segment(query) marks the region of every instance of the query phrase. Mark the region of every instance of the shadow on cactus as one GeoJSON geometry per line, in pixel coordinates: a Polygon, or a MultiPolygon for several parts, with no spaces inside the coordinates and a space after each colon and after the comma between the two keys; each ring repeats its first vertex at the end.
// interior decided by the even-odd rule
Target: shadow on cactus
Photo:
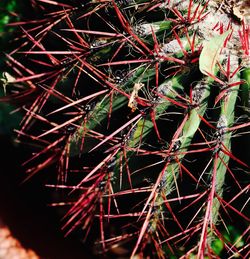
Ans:
{"type": "Polygon", "coordinates": [[[27,173],[25,181],[37,174],[44,174],[52,164],[56,164],[58,170],[48,180],[47,188],[61,189],[65,194],[62,200],[52,201],[51,206],[64,207],[63,230],[66,236],[76,230],[83,240],[91,240],[94,250],[109,257],[154,258],[249,258],[249,196],[249,157],[246,153],[249,145],[249,85],[250,81],[249,42],[249,7],[246,1],[231,3],[224,1],[155,1],[139,0],[117,1],[112,0],[98,1],[66,1],[30,0],[34,11],[31,19],[11,24],[20,28],[17,47],[6,55],[9,78],[2,79],[6,88],[6,94],[0,100],[17,102],[23,110],[24,116],[17,133],[17,141],[32,144],[34,151],[29,160],[23,163],[27,173]]]}

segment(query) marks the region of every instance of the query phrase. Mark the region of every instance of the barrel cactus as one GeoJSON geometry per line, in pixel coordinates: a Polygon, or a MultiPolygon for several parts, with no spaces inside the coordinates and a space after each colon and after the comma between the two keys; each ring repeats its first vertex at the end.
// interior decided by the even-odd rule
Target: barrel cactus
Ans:
{"type": "Polygon", "coordinates": [[[101,255],[137,258],[218,258],[249,257],[249,218],[247,214],[247,206],[249,186],[249,167],[246,154],[238,151],[248,142],[249,118],[250,48],[249,1],[189,0],[110,0],[68,1],[30,0],[32,13],[30,19],[10,24],[19,27],[20,32],[11,51],[6,56],[8,68],[1,79],[5,90],[0,100],[14,102],[22,108],[23,118],[17,131],[17,141],[32,145],[32,155],[24,164],[26,171],[24,182],[37,174],[46,174],[47,168],[52,168],[56,174],[46,175],[48,188],[52,188],[61,195],[50,204],[65,209],[62,226],[65,235],[77,232],[82,239],[92,243],[94,250],[101,255]]]}

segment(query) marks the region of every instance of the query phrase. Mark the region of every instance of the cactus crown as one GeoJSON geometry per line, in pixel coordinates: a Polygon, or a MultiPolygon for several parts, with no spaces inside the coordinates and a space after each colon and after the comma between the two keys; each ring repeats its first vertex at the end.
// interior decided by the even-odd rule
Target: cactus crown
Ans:
{"type": "Polygon", "coordinates": [[[17,133],[19,141],[34,142],[36,152],[25,164],[28,175],[25,180],[56,162],[57,168],[56,183],[51,179],[47,186],[67,191],[71,195],[52,204],[67,208],[63,229],[66,234],[81,229],[85,238],[98,227],[98,235],[93,238],[96,246],[100,247],[100,253],[117,253],[115,246],[125,255],[158,258],[188,258],[193,256],[214,258],[219,253],[226,253],[229,257],[237,254],[243,257],[247,254],[246,237],[249,231],[247,227],[246,202],[247,187],[246,179],[249,165],[235,154],[231,145],[233,137],[238,137],[247,131],[249,124],[249,6],[248,1],[230,1],[128,0],[124,1],[112,0],[69,1],[30,0],[34,11],[33,20],[14,23],[20,27],[23,36],[18,39],[18,47],[7,55],[7,64],[12,70],[3,81],[7,94],[1,100],[16,101],[22,106],[24,117],[17,133]],[[238,221],[242,222],[238,239],[234,240],[225,237],[225,226],[230,224],[231,216],[238,221]],[[226,193],[229,186],[233,191],[234,198],[226,193]],[[215,248],[218,241],[223,247],[219,250],[215,248]]]}

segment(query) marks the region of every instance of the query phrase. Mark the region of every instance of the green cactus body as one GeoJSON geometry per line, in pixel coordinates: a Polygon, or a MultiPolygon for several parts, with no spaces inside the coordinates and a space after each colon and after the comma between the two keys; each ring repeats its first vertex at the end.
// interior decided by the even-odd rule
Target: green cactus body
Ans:
{"type": "MultiPolygon", "coordinates": [[[[233,140],[237,135],[246,137],[249,124],[249,15],[239,16],[238,4],[225,1],[159,1],[137,0],[116,1],[112,0],[72,1],[32,1],[35,20],[17,24],[22,26],[23,37],[19,39],[20,47],[7,56],[10,74],[16,79],[8,82],[1,79],[6,89],[6,96],[0,97],[2,101],[24,101],[23,109],[25,113],[18,132],[19,141],[33,140],[41,148],[26,164],[29,177],[58,162],[58,182],[48,183],[49,187],[70,190],[68,196],[57,204],[66,208],[63,230],[67,235],[76,230],[85,238],[91,233],[93,247],[97,247],[100,253],[111,257],[118,256],[114,248],[119,247],[124,258],[212,258],[239,255],[243,258],[249,256],[246,236],[249,219],[246,213],[247,182],[241,180],[250,176],[248,162],[234,154],[233,140]],[[241,223],[241,246],[236,247],[225,236],[223,228],[230,223],[231,212],[241,223]],[[231,187],[236,198],[242,199],[238,206],[225,190],[231,187]],[[31,97],[26,104],[25,97],[31,97]],[[99,230],[97,235],[95,230],[97,225],[99,230]]],[[[242,6],[247,5],[246,1],[242,1],[242,6]]]]}

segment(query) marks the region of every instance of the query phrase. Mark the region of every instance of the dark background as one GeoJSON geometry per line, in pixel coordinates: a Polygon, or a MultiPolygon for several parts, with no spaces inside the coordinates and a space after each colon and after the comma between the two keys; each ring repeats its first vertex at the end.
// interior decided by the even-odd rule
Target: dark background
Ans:
{"type": "MultiPolygon", "coordinates": [[[[21,117],[20,113],[12,116],[8,113],[16,108],[14,105],[0,102],[0,199],[0,221],[9,227],[14,237],[18,239],[25,248],[33,249],[42,258],[46,259],[89,258],[93,258],[93,256],[88,256],[92,253],[79,241],[80,239],[72,235],[69,237],[65,238],[61,229],[62,225],[61,218],[58,214],[55,208],[49,207],[48,204],[51,200],[51,194],[45,187],[46,177],[40,175],[21,185],[25,172],[21,165],[30,154],[30,151],[23,146],[15,143],[13,129],[17,127],[21,117]]],[[[31,9],[27,0],[20,1],[12,0],[1,0],[0,5],[0,78],[2,78],[2,72],[6,71],[4,63],[4,52],[8,52],[16,44],[12,41],[16,34],[15,29],[11,27],[6,26],[6,22],[14,22],[22,19],[20,13],[25,17],[32,16],[31,9]],[[18,16],[13,15],[9,12],[17,12],[18,16]],[[8,15],[8,20],[5,19],[8,15]]],[[[50,168],[46,174],[49,175],[54,168],[50,168]]],[[[1,95],[2,93],[2,86],[0,81],[1,95]]]]}
{"type": "Polygon", "coordinates": [[[14,146],[9,136],[0,135],[0,149],[1,153],[0,158],[0,181],[1,185],[0,190],[0,217],[3,221],[10,229],[13,235],[21,242],[24,247],[33,249],[37,254],[46,259],[89,258],[90,251],[74,236],[64,238],[63,233],[60,229],[61,225],[60,218],[57,214],[55,208],[48,207],[49,200],[48,193],[45,188],[42,177],[36,177],[24,184],[20,184],[23,175],[23,171],[21,165],[25,156],[25,148],[14,146]]]}

